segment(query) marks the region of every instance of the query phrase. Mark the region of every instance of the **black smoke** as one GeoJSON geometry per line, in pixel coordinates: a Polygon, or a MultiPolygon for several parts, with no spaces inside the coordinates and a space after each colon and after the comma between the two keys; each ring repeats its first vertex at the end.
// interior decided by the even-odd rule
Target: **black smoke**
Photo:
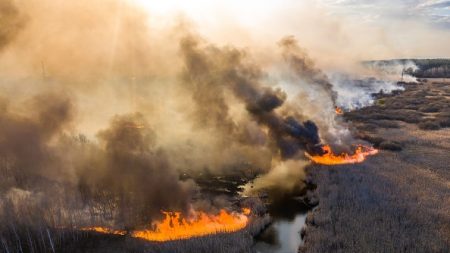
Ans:
{"type": "Polygon", "coordinates": [[[156,135],[150,127],[143,115],[137,113],[127,115],[115,116],[108,128],[99,132],[98,137],[100,141],[100,152],[91,157],[81,170],[79,186],[83,199],[88,203],[95,205],[97,201],[108,201],[112,204],[109,208],[115,212],[114,220],[118,225],[129,226],[136,226],[148,224],[153,220],[161,216],[161,210],[179,211],[186,212],[189,208],[195,188],[193,182],[188,181],[184,182],[179,180],[178,172],[170,165],[170,159],[162,148],[158,148],[155,144],[156,135]]]}
{"type": "MultiPolygon", "coordinates": [[[[21,109],[22,113],[13,111],[9,109],[9,99],[2,99],[0,102],[1,106],[0,113],[0,155],[3,161],[2,168],[10,178],[15,187],[27,188],[36,183],[36,181],[51,174],[57,170],[64,170],[56,166],[57,160],[49,143],[60,134],[63,129],[71,122],[74,114],[74,107],[69,97],[59,94],[41,94],[27,100],[21,109]]],[[[2,184],[2,188],[7,185],[2,184]]]]}
{"type": "Polygon", "coordinates": [[[283,91],[264,84],[264,74],[257,64],[248,59],[245,52],[231,47],[218,48],[212,45],[201,47],[198,39],[190,36],[181,41],[181,51],[185,64],[184,76],[190,85],[197,87],[204,86],[213,93],[202,90],[201,99],[196,99],[200,96],[197,90],[193,90],[193,98],[197,105],[199,111],[208,110],[208,116],[217,120],[215,124],[233,125],[227,113],[227,106],[224,102],[223,95],[228,90],[243,103],[252,120],[257,122],[263,128],[267,128],[274,156],[279,153],[283,159],[292,158],[299,155],[299,150],[305,150],[312,154],[321,153],[320,140],[317,127],[314,122],[307,120],[303,122],[294,116],[276,110],[285,103],[286,95],[283,91]],[[214,109],[219,107],[221,110],[214,109]],[[202,101],[210,101],[205,103],[202,101]]]}
{"type": "Polygon", "coordinates": [[[29,225],[36,223],[54,226],[109,225],[121,227],[132,227],[141,226],[161,217],[161,210],[179,211],[187,213],[196,190],[195,184],[191,181],[180,181],[178,173],[171,164],[166,152],[155,144],[156,136],[143,115],[138,113],[117,116],[111,120],[110,126],[98,133],[98,142],[92,142],[84,136],[70,136],[71,125],[76,117],[75,105],[69,95],[64,94],[42,93],[19,103],[13,103],[7,99],[0,99],[0,171],[3,175],[0,179],[0,223],[16,219],[29,225]]]}
{"type": "Polygon", "coordinates": [[[294,73],[299,79],[303,80],[313,87],[323,89],[332,100],[334,105],[336,102],[337,94],[333,91],[331,82],[327,76],[323,71],[316,67],[314,62],[308,55],[304,49],[299,46],[297,40],[292,36],[287,36],[280,41],[279,44],[282,50],[282,54],[285,60],[294,73]]]}

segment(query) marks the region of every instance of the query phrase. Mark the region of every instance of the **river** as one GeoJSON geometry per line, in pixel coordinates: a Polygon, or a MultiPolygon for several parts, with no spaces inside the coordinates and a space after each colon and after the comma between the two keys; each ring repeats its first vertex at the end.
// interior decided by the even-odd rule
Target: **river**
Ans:
{"type": "Polygon", "coordinates": [[[303,244],[300,234],[301,230],[305,224],[306,215],[310,208],[301,202],[292,198],[289,199],[275,204],[269,205],[269,213],[272,217],[273,221],[271,225],[266,228],[262,233],[255,238],[255,244],[253,247],[256,252],[261,253],[297,253],[299,246],[303,244]]]}

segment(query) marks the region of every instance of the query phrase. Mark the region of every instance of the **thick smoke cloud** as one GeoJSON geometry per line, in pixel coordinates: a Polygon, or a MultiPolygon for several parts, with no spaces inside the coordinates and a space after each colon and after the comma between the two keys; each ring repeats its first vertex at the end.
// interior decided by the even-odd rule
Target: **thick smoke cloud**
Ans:
{"type": "Polygon", "coordinates": [[[15,5],[13,0],[2,0],[0,3],[0,51],[9,44],[13,41],[16,36],[22,29],[26,24],[26,18],[15,5]]]}
{"type": "Polygon", "coordinates": [[[110,197],[110,201],[117,210],[117,216],[115,220],[123,222],[127,225],[140,225],[147,224],[154,218],[160,216],[160,210],[187,211],[192,200],[192,195],[195,188],[192,182],[180,182],[178,174],[171,165],[168,157],[164,151],[155,146],[155,134],[141,114],[133,114],[114,117],[109,128],[98,132],[102,152],[92,157],[93,161],[86,164],[84,169],[80,173],[80,188],[84,193],[83,197],[88,200],[104,199],[110,197]]]}
{"type": "Polygon", "coordinates": [[[320,69],[316,66],[316,62],[308,56],[306,50],[301,47],[296,39],[292,36],[286,36],[278,44],[280,48],[283,61],[279,67],[277,81],[281,83],[281,87],[289,92],[290,98],[286,104],[286,110],[300,118],[313,121],[318,127],[321,140],[325,143],[329,144],[342,151],[350,152],[348,144],[354,141],[348,127],[336,114],[334,109],[336,106],[338,95],[327,75],[320,69]]]}
{"type": "Polygon", "coordinates": [[[192,181],[179,180],[185,173],[196,175],[206,170],[213,174],[265,172],[275,168],[264,181],[264,185],[282,184],[284,177],[275,176],[287,170],[289,177],[299,177],[288,186],[290,190],[301,180],[304,152],[319,154],[322,142],[345,146],[348,131],[345,125],[337,120],[334,111],[335,96],[328,78],[291,36],[284,38],[263,56],[259,56],[259,43],[245,49],[222,43],[211,43],[208,36],[193,35],[194,26],[177,18],[168,25],[150,23],[146,12],[121,0],[71,0],[58,3],[52,0],[36,1],[2,2],[1,16],[0,31],[0,90],[4,97],[0,102],[0,167],[6,177],[0,178],[1,213],[6,221],[12,216],[25,217],[23,211],[55,226],[72,226],[104,224],[121,227],[136,227],[160,218],[160,209],[188,212],[197,199],[197,188],[192,181]]]}
{"type": "Polygon", "coordinates": [[[0,117],[0,150],[2,178],[0,192],[2,199],[0,207],[1,221],[7,216],[18,218],[26,216],[25,221],[32,216],[36,222],[51,222],[55,227],[68,223],[73,225],[90,224],[107,224],[124,227],[130,227],[147,224],[154,219],[160,218],[160,210],[188,211],[196,188],[192,181],[180,181],[178,173],[171,165],[169,159],[163,150],[155,146],[155,134],[141,114],[132,114],[115,117],[108,128],[98,133],[99,144],[91,143],[84,136],[70,137],[66,135],[74,115],[74,110],[70,99],[61,95],[43,94],[26,101],[18,111],[11,111],[7,105],[8,101],[2,100],[2,107],[0,117]]]}
{"type": "Polygon", "coordinates": [[[337,105],[345,110],[354,110],[363,107],[367,106],[372,105],[375,100],[373,94],[380,93],[378,92],[390,93],[395,90],[401,90],[405,89],[402,86],[398,85],[396,81],[389,81],[389,79],[383,80],[372,78],[365,78],[355,79],[345,75],[340,74],[336,74],[332,76],[334,86],[332,90],[335,90],[338,95],[337,101],[337,105]]]}
{"type": "Polygon", "coordinates": [[[53,225],[61,224],[60,220],[66,218],[64,211],[73,207],[68,203],[77,197],[70,189],[65,188],[65,184],[71,181],[72,164],[65,164],[62,153],[63,149],[59,142],[66,129],[70,129],[75,113],[73,102],[67,94],[51,93],[46,93],[33,96],[24,100],[19,103],[7,98],[1,98],[0,103],[0,174],[0,221],[3,228],[15,222],[30,225],[38,225],[46,221],[53,225]]]}
{"type": "Polygon", "coordinates": [[[186,65],[186,79],[194,83],[207,84],[213,92],[203,95],[201,100],[196,100],[196,94],[194,90],[194,97],[198,108],[207,108],[212,114],[206,113],[214,120],[223,120],[223,125],[232,124],[227,122],[228,117],[226,107],[221,96],[227,89],[243,103],[252,120],[269,130],[268,135],[275,154],[279,152],[282,158],[291,158],[297,155],[299,150],[305,150],[314,154],[322,150],[318,146],[320,142],[317,126],[311,121],[301,122],[292,115],[283,115],[275,110],[282,106],[286,98],[286,94],[280,90],[263,85],[263,73],[255,64],[248,61],[244,52],[229,47],[221,49],[211,45],[202,47],[195,38],[190,37],[182,41],[181,49],[186,65]],[[205,99],[209,103],[202,104],[205,99]],[[218,107],[222,110],[214,110],[218,107]],[[216,102],[213,98],[218,98],[216,102]]]}
{"type": "Polygon", "coordinates": [[[299,78],[312,85],[318,86],[322,88],[328,95],[332,100],[334,104],[336,100],[336,93],[332,89],[332,85],[329,80],[326,74],[316,67],[314,62],[307,54],[304,49],[299,46],[297,40],[293,36],[289,36],[282,39],[279,44],[282,49],[282,53],[284,58],[295,75],[299,78]]]}
{"type": "Polygon", "coordinates": [[[299,193],[303,189],[305,185],[303,181],[305,177],[305,171],[298,168],[302,168],[308,165],[308,162],[303,160],[287,160],[275,164],[271,171],[257,178],[252,182],[246,185],[244,190],[244,194],[251,195],[257,193],[261,191],[268,192],[274,197],[278,197],[282,196],[286,194],[295,193],[299,193]]]}
{"type": "Polygon", "coordinates": [[[5,99],[0,100],[2,107],[0,111],[0,155],[4,160],[4,167],[19,187],[25,187],[30,184],[34,184],[33,179],[37,180],[50,174],[56,172],[49,169],[54,167],[55,157],[52,156],[52,151],[49,145],[53,138],[60,134],[63,128],[69,124],[73,116],[73,106],[70,99],[59,94],[44,94],[31,98],[22,109],[22,113],[11,111],[8,107],[9,100],[5,99]]]}

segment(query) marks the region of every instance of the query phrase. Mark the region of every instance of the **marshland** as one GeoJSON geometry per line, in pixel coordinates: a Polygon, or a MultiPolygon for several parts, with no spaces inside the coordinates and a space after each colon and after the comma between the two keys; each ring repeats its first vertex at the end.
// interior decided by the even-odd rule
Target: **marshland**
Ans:
{"type": "Polygon", "coordinates": [[[14,253],[67,252],[201,252],[234,253],[357,252],[448,252],[450,248],[450,55],[449,4],[445,1],[234,1],[188,1],[98,0],[38,1],[0,0],[0,252],[14,253]]]}

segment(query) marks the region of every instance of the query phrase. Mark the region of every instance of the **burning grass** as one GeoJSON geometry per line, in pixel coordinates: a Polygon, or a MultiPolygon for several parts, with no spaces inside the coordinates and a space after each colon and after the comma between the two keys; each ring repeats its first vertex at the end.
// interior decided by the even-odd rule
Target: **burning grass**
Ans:
{"type": "Polygon", "coordinates": [[[80,229],[83,231],[89,231],[106,234],[119,235],[126,235],[127,233],[126,231],[122,230],[115,230],[110,228],[98,226],[94,226],[96,227],[89,227],[80,229]]]}
{"type": "MultiPolygon", "coordinates": [[[[432,98],[431,94],[440,94],[431,90],[443,91],[448,85],[438,86],[431,84],[409,84],[404,92],[393,97],[383,97],[383,104],[347,113],[343,116],[353,121],[361,138],[373,143],[376,148],[399,152],[383,152],[364,163],[351,165],[325,166],[314,164],[307,171],[311,181],[317,184],[316,192],[320,200],[319,205],[307,216],[305,234],[305,245],[300,248],[299,252],[313,253],[324,252],[447,252],[450,247],[449,235],[450,231],[448,224],[450,203],[448,193],[450,176],[448,165],[450,161],[448,154],[450,133],[449,129],[429,130],[422,129],[419,123],[431,115],[420,111],[432,98]],[[396,128],[374,127],[370,129],[365,126],[381,120],[393,120],[400,126],[396,128]],[[405,120],[409,115],[419,116],[411,120],[405,120]]],[[[444,107],[429,120],[434,121],[449,118],[444,107]]]]}
{"type": "MultiPolygon", "coordinates": [[[[449,188],[444,184],[449,178],[448,170],[445,166],[449,161],[444,148],[431,148],[417,141],[414,147],[410,146],[398,153],[385,152],[361,164],[353,165],[342,165],[334,167],[316,165],[309,170],[309,175],[313,177],[312,181],[318,184],[317,193],[321,203],[307,218],[307,227],[305,233],[305,246],[301,252],[313,253],[326,252],[446,252],[450,245],[448,237],[448,210],[450,203],[446,197],[449,188]],[[402,236],[392,237],[393,234],[402,236]]],[[[422,137],[423,141],[430,137],[422,137]]],[[[444,139],[448,141],[448,136],[444,139]]]]}
{"type": "Polygon", "coordinates": [[[363,162],[367,156],[374,155],[378,153],[377,149],[360,145],[357,147],[353,154],[348,154],[344,153],[338,154],[338,155],[334,153],[329,145],[324,145],[322,149],[324,153],[323,155],[310,155],[306,153],[306,156],[310,159],[315,163],[320,164],[329,165],[350,164],[363,162]]]}
{"type": "MultiPolygon", "coordinates": [[[[270,217],[265,213],[253,212],[249,213],[250,209],[244,208],[241,213],[221,211],[216,215],[208,215],[204,213],[198,212],[198,219],[184,219],[185,227],[180,229],[183,224],[181,216],[177,217],[172,213],[166,213],[169,217],[158,223],[159,226],[170,225],[165,231],[151,230],[158,235],[170,236],[169,240],[151,240],[137,236],[137,231],[118,230],[105,227],[87,227],[82,229],[56,228],[48,224],[38,224],[31,226],[28,222],[12,219],[8,222],[4,221],[5,226],[0,228],[0,252],[79,252],[112,253],[131,252],[160,253],[164,252],[185,253],[211,252],[224,253],[230,253],[251,252],[251,247],[253,243],[253,237],[258,233],[270,222],[270,217]],[[196,230],[192,230],[192,225],[197,225],[204,229],[214,227],[214,231],[190,237],[196,230]],[[178,237],[174,237],[175,229],[189,233],[188,240],[178,232],[178,237]],[[229,223],[233,223],[236,230],[238,225],[243,227],[232,232],[229,223]],[[204,227],[201,223],[201,218],[209,223],[204,227]]],[[[250,205],[258,210],[263,207],[261,202],[255,199],[250,205]]],[[[244,205],[249,205],[247,200],[244,205]]]]}
{"type": "Polygon", "coordinates": [[[135,231],[132,234],[133,237],[139,238],[151,241],[160,241],[158,242],[183,239],[188,239],[194,237],[204,236],[209,234],[226,233],[230,233],[238,231],[246,227],[248,223],[248,216],[250,213],[250,209],[244,209],[242,214],[240,213],[230,213],[221,209],[218,215],[212,215],[202,212],[197,212],[194,214],[194,218],[188,219],[181,217],[181,213],[177,212],[164,212],[165,218],[162,222],[154,223],[155,229],[149,230],[150,229],[135,231]]]}
{"type": "Polygon", "coordinates": [[[228,253],[232,253],[251,252],[251,247],[253,243],[253,236],[249,231],[245,230],[239,231],[235,233],[224,233],[192,238],[188,240],[180,240],[168,241],[163,243],[157,242],[151,242],[130,237],[99,233],[90,231],[64,230],[58,230],[46,228],[45,227],[37,229],[23,227],[21,228],[17,227],[15,231],[11,230],[1,233],[0,252],[6,252],[13,253],[17,252],[54,253],[58,252],[71,253],[121,253],[125,252],[146,253],[163,253],[167,252],[176,253],[199,253],[203,252],[228,253]]]}
{"type": "MultiPolygon", "coordinates": [[[[153,229],[136,230],[131,232],[132,237],[150,241],[161,242],[176,240],[190,239],[190,238],[216,234],[221,233],[232,233],[244,229],[248,224],[251,210],[247,208],[243,208],[242,213],[233,212],[229,212],[223,209],[216,215],[209,214],[204,212],[194,212],[189,218],[184,218],[180,212],[163,212],[165,218],[161,221],[156,222],[152,225],[153,229]]],[[[90,227],[88,228],[83,228],[82,230],[115,235],[126,235],[128,232],[121,230],[116,230],[104,227],[90,227]]]]}

